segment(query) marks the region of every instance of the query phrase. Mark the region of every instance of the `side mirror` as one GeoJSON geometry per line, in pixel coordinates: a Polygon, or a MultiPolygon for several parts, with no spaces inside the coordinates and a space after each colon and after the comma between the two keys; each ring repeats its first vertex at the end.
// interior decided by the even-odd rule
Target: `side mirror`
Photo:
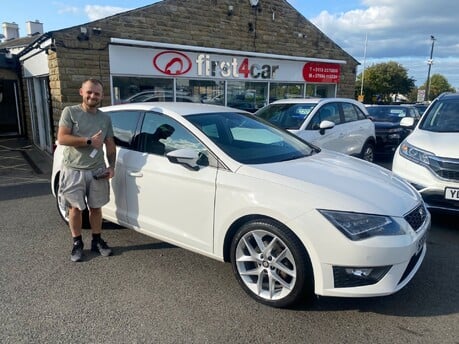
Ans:
{"type": "Polygon", "coordinates": [[[172,151],[166,154],[166,156],[171,163],[180,164],[189,169],[197,172],[200,168],[196,161],[200,158],[198,154],[195,150],[188,148],[183,148],[185,149],[180,149],[172,151]]]}
{"type": "Polygon", "coordinates": [[[326,130],[329,129],[333,128],[335,125],[335,123],[327,120],[325,120],[321,122],[319,128],[319,133],[322,135],[324,135],[326,130]]]}
{"type": "Polygon", "coordinates": [[[411,117],[403,117],[400,122],[400,126],[407,129],[412,129],[414,127],[415,123],[415,118],[411,117]]]}

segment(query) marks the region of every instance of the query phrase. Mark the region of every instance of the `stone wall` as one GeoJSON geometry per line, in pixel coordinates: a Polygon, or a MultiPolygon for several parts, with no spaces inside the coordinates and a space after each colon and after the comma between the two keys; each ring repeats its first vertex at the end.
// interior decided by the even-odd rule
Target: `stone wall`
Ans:
{"type": "MultiPolygon", "coordinates": [[[[235,50],[327,59],[344,60],[348,63],[341,66],[341,75],[337,96],[353,98],[357,61],[338,46],[284,0],[260,0],[260,8],[252,8],[247,0],[165,0],[154,4],[82,25],[87,28],[87,40],[81,35],[80,26],[53,32],[56,53],[49,53],[50,83],[54,123],[57,122],[64,107],[81,101],[78,91],[82,81],[90,76],[98,78],[109,88],[109,69],[108,48],[110,37],[235,50]],[[228,16],[228,5],[233,5],[233,14],[228,16]],[[100,33],[92,30],[100,27],[100,33]]],[[[110,99],[106,99],[105,105],[110,104],[110,99]]]]}

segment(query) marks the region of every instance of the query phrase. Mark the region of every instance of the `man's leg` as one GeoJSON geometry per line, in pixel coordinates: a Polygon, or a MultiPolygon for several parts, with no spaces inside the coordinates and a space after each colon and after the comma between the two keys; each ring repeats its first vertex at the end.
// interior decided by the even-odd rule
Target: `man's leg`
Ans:
{"type": "Polygon", "coordinates": [[[92,234],[101,234],[102,228],[102,209],[100,208],[89,208],[89,220],[91,227],[92,234]]]}
{"type": "Polygon", "coordinates": [[[100,254],[105,257],[106,256],[111,256],[112,252],[111,248],[107,244],[101,237],[102,227],[102,208],[89,208],[89,219],[91,226],[92,233],[92,237],[91,250],[100,254]]]}
{"type": "Polygon", "coordinates": [[[71,232],[73,240],[73,246],[71,254],[71,261],[76,262],[81,261],[83,257],[83,242],[81,234],[82,228],[82,211],[75,207],[69,207],[69,225],[71,232]]]}
{"type": "Polygon", "coordinates": [[[69,207],[69,225],[71,232],[73,238],[81,236],[82,226],[82,211],[79,209],[75,207],[69,207]]]}

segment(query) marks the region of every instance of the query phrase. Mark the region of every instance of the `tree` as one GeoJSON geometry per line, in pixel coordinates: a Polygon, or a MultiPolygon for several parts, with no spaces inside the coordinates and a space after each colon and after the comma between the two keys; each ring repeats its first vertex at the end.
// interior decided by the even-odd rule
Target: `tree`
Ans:
{"type": "MultiPolygon", "coordinates": [[[[391,101],[390,94],[408,94],[415,86],[413,78],[408,77],[407,70],[401,65],[393,61],[385,63],[373,64],[364,71],[363,89],[364,91],[364,103],[372,103],[378,101],[387,102],[391,101]]],[[[356,94],[360,94],[360,90],[362,81],[362,72],[357,76],[356,87],[356,94]]]]}
{"type": "MultiPolygon", "coordinates": [[[[445,77],[440,74],[433,74],[430,78],[429,97],[428,101],[429,100],[433,100],[434,99],[439,95],[444,92],[455,92],[455,88],[451,86],[445,77]]],[[[418,89],[426,89],[426,82],[418,89]]]]}

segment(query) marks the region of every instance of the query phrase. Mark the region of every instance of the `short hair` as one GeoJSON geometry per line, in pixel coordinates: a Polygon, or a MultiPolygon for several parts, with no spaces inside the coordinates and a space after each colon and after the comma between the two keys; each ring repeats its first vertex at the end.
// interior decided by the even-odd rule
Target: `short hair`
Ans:
{"type": "Polygon", "coordinates": [[[93,77],[85,79],[82,83],[82,87],[85,83],[90,82],[94,84],[99,85],[103,88],[103,84],[99,79],[95,78],[91,78],[93,77]]]}

